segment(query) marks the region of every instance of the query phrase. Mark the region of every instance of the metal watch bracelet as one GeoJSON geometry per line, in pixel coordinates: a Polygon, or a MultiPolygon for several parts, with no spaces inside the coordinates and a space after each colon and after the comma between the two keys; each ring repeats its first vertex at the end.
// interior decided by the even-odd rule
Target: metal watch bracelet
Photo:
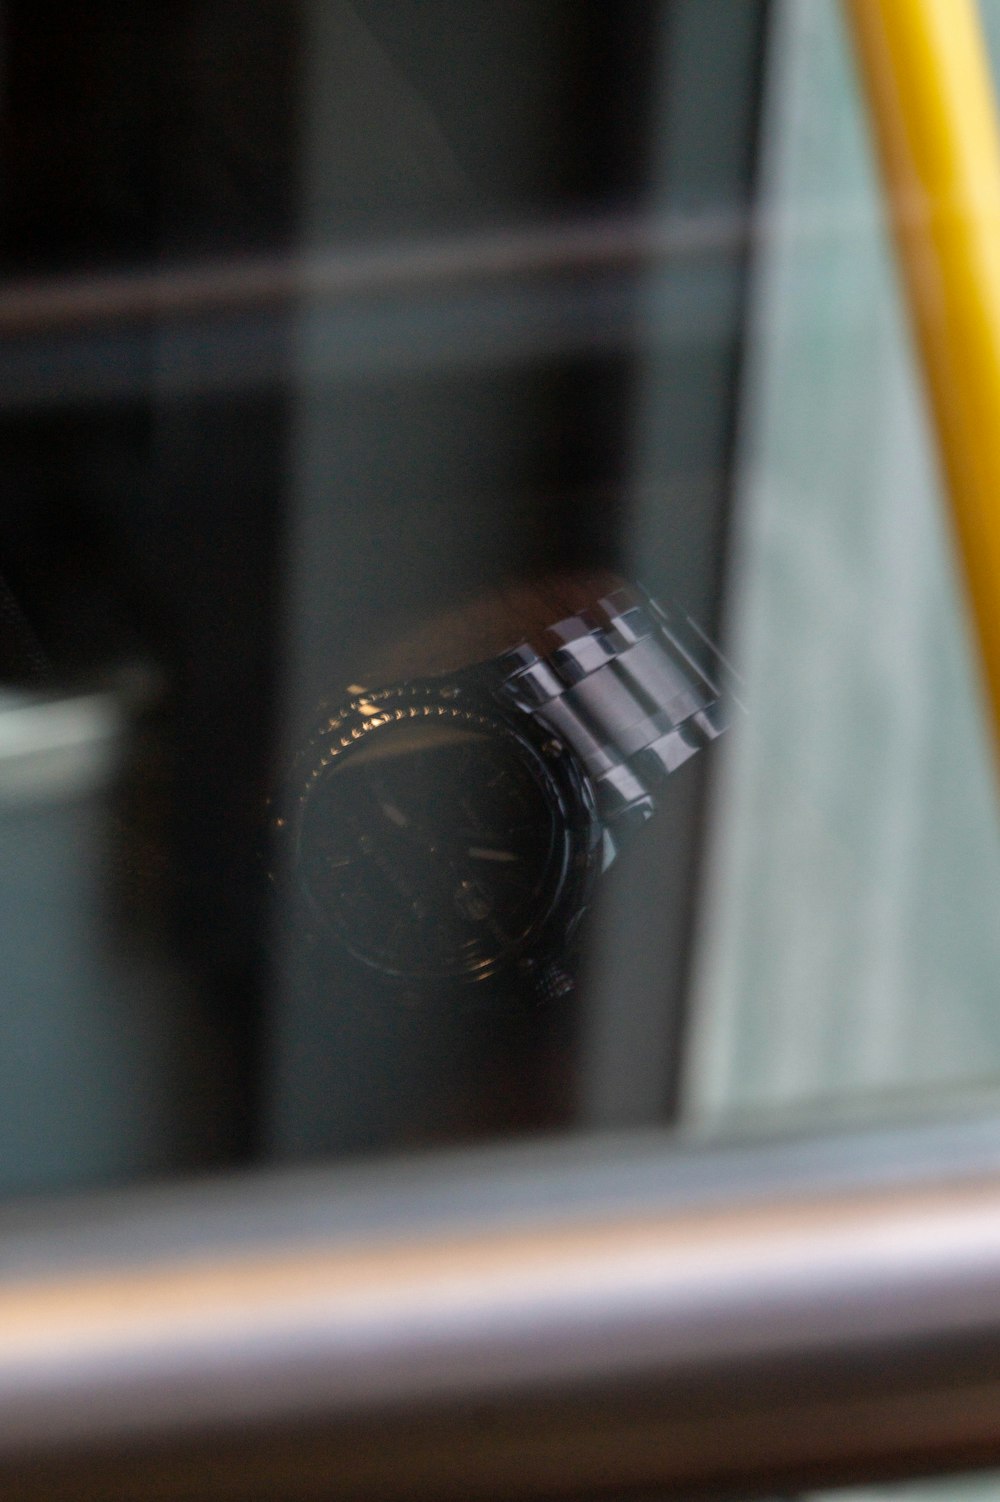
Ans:
{"type": "Polygon", "coordinates": [[[622,587],[548,629],[541,651],[526,643],[504,654],[499,663],[501,693],[563,740],[582,761],[596,790],[599,810],[607,825],[623,827],[644,822],[654,811],[657,789],[664,779],[725,729],[726,715],[720,684],[726,664],[692,620],[676,612],[669,613],[649,596],[622,587]]]}

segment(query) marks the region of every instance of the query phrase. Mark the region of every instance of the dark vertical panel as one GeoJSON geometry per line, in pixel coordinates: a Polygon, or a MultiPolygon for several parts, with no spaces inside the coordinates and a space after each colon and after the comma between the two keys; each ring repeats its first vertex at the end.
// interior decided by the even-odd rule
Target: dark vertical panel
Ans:
{"type": "MultiPolygon", "coordinates": [[[[154,351],[149,490],[142,509],[127,518],[136,555],[155,557],[168,620],[172,698],[170,850],[175,874],[171,905],[174,946],[202,988],[206,1003],[228,1040],[231,1114],[227,1150],[239,1157],[251,1152],[255,1142],[260,1012],[266,977],[265,873],[260,850],[260,820],[273,754],[283,506],[288,476],[288,388],[270,369],[236,393],[205,396],[165,394],[157,390],[154,351]]],[[[161,262],[282,252],[296,243],[297,205],[299,55],[298,7],[282,0],[193,0],[164,7],[166,30],[159,82],[157,254],[161,262]]]]}
{"type": "MultiPolygon", "coordinates": [[[[710,615],[717,600],[743,290],[742,252],[731,240],[701,259],[666,264],[635,284],[635,343],[590,358],[559,353],[506,366],[356,381],[311,379],[303,388],[292,588],[292,701],[296,724],[349,681],[400,615],[427,620],[499,580],[576,566],[629,564],[654,588],[710,615]]],[[[369,2],[315,7],[309,168],[305,186],[308,243],[322,246],[365,234],[442,233],[464,226],[553,222],[568,214],[699,213],[738,217],[748,205],[761,5],[460,5],[447,0],[416,4],[369,2]],[[339,92],[372,100],[371,119],[361,140],[339,92]]],[[[331,968],[293,954],[274,1026],[272,1141],[280,1152],[351,1150],[573,1123],[577,1092],[568,1080],[577,1021],[527,1013],[510,997],[476,1018],[465,1009],[379,1020],[392,997],[352,996],[331,968]]],[[[634,1096],[633,1116],[656,1120],[671,1092],[704,786],[704,770],[694,766],[671,789],[655,835],[615,867],[596,921],[618,1007],[656,1012],[660,1037],[648,1039],[645,1088],[634,1096]]]]}

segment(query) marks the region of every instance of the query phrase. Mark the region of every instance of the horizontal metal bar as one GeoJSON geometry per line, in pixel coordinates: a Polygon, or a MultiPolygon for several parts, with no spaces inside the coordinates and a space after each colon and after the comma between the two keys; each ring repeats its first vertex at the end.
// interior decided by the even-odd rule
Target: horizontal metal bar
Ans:
{"type": "MultiPolygon", "coordinates": [[[[238,1460],[253,1438],[256,1496],[279,1495],[300,1454],[343,1496],[492,1495],[476,1467],[510,1466],[512,1497],[552,1494],[552,1445],[564,1455],[556,1494],[582,1495],[596,1485],[769,1485],[781,1477],[866,1474],[866,1468],[1000,1458],[995,1343],[1000,1336],[1000,1129],[990,1121],[738,1148],[679,1148],[660,1138],[465,1156],[440,1162],[234,1182],[6,1214],[0,1234],[0,1469],[17,1481],[72,1463],[78,1497],[83,1453],[99,1469],[142,1450],[153,1469],[210,1444],[238,1460]],[[885,1414],[886,1433],[857,1422],[865,1407],[885,1414]],[[621,1452],[595,1454],[595,1433],[621,1452]],[[399,1453],[417,1444],[425,1469],[399,1453]]],[[[229,1495],[203,1474],[197,1496],[229,1495]]],[[[141,1478],[131,1490],[118,1475],[113,1494],[144,1496],[141,1478]]]]}

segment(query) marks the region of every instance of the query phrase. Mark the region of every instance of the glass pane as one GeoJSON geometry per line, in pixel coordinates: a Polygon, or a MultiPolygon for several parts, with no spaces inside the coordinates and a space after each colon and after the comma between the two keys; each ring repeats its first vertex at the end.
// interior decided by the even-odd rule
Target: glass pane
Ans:
{"type": "Polygon", "coordinates": [[[676,1112],[704,792],[715,741],[729,712],[717,640],[746,291],[747,241],[765,6],[706,0],[642,4],[272,3],[152,6],[125,29],[110,5],[45,13],[12,0],[3,6],[2,404],[0,434],[13,504],[0,520],[0,617],[11,756],[4,922],[9,997],[0,1067],[0,1189],[17,1190],[309,1153],[363,1152],[626,1121],[667,1122],[676,1112]],[[87,780],[83,737],[74,776],[22,797],[23,722],[34,758],[59,757],[47,716],[72,716],[97,692],[115,754],[87,780]]]}
{"type": "MultiPolygon", "coordinates": [[[[124,30],[111,6],[58,7],[57,43],[35,7],[3,5],[0,435],[11,502],[0,517],[0,650],[9,769],[1,919],[9,998],[0,1031],[0,1190],[235,1164],[656,1124],[702,1132],[929,1106],[997,1081],[1000,848],[993,770],[928,414],[886,228],[867,126],[838,0],[661,0],[654,4],[274,3],[150,7],[124,30]],[[55,766],[76,734],[67,780],[23,779],[23,765],[55,766]]],[[[1000,3],[982,9],[1000,43],[1000,3]]]]}
{"type": "MultiPolygon", "coordinates": [[[[995,777],[935,449],[839,0],[294,0],[220,0],[139,8],[0,0],[0,441],[8,498],[0,523],[0,1196],[232,1169],[530,1139],[517,1204],[478,1156],[460,1212],[484,1235],[539,1212],[643,1224],[665,1162],[691,1205],[738,1198],[711,1186],[710,1152],[670,1152],[671,1141],[811,1128],[822,1163],[835,1117],[925,1114],[997,1089],[1000,851],[995,777]]],[[[141,1257],[189,1256],[224,1223],[243,1248],[246,1182],[196,1193],[169,1248],[158,1210],[140,1228],[141,1257]]],[[[376,1161],[372,1236],[416,1206],[419,1236],[442,1214],[442,1159],[390,1168],[376,1161]]],[[[257,1174],[264,1238],[331,1237],[364,1176],[349,1165],[313,1221],[257,1174]]],[[[39,1212],[39,1240],[102,1263],[105,1218],[77,1223],[75,1204],[39,1212]]],[[[609,1307],[641,1326],[614,1269],[655,1264],[658,1242],[586,1261],[609,1307]]],[[[784,1174],[771,1140],[730,1148],[762,1205],[784,1174]]],[[[883,1183],[889,1132],[836,1156],[838,1182],[883,1183]]],[[[917,1135],[905,1169],[947,1177],[962,1156],[917,1135]]],[[[1000,0],[982,8],[1000,50],[1000,0]]],[[[818,1307],[843,1312],[824,1281],[818,1307]]]]}

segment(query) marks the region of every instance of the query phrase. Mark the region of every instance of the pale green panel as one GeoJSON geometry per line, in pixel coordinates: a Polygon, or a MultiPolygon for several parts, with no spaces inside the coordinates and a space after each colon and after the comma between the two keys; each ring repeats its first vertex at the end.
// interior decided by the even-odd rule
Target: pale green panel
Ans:
{"type": "MultiPolygon", "coordinates": [[[[747,714],[729,741],[716,811],[714,860],[698,983],[698,1030],[687,1098],[692,1115],[713,1121],[733,1110],[1000,1075],[1000,819],[932,443],[882,218],[866,128],[836,0],[791,0],[775,7],[764,150],[764,217],[744,399],[731,649],[746,677],[747,714]]],[[[990,23],[1000,40],[1000,6],[990,5],[990,23]]]]}
{"type": "Polygon", "coordinates": [[[801,1498],[799,1502],[1000,1502],[1000,1473],[992,1472],[980,1475],[937,1478],[899,1484],[857,1488],[810,1494],[801,1498]]]}

